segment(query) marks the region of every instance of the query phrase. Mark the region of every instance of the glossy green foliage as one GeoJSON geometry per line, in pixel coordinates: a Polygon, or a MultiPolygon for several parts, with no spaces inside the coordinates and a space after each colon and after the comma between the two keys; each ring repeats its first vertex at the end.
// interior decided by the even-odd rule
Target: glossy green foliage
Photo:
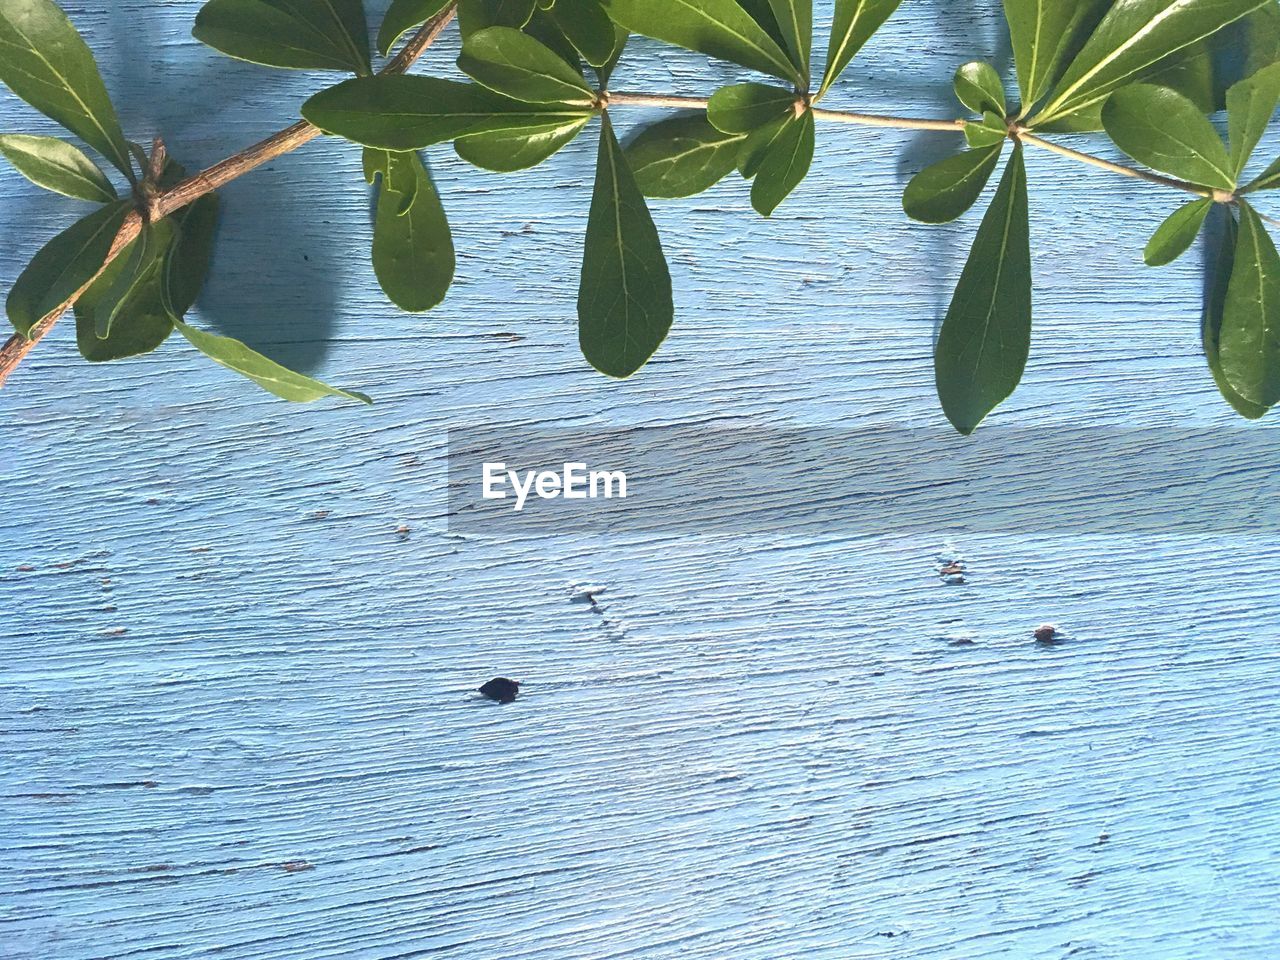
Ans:
{"type": "Polygon", "coordinates": [[[1110,97],[1103,113],[1103,121],[1109,135],[1118,146],[1133,158],[1153,169],[1196,184],[1227,191],[1233,190],[1236,184],[1232,161],[1217,131],[1197,106],[1184,96],[1166,88],[1138,83],[1120,90],[1110,97]]]}
{"type": "Polygon", "coordinates": [[[1027,180],[1022,147],[1018,146],[1010,159],[1003,180],[982,223],[943,324],[935,348],[935,371],[938,392],[945,414],[959,432],[970,435],[988,414],[1014,391],[1020,381],[1029,354],[1032,320],[1032,283],[1027,180]]]}
{"type": "Polygon", "coordinates": [[[626,147],[627,159],[643,195],[655,198],[676,198],[692,196],[711,188],[735,169],[739,147],[745,135],[724,133],[712,125],[703,113],[672,117],[648,126],[626,147]]]}
{"type": "Polygon", "coordinates": [[[708,102],[707,119],[717,129],[728,134],[748,134],[786,114],[794,112],[796,97],[794,92],[775,86],[758,83],[746,83],[722,88],[714,93],[708,102]]]}
{"type": "Polygon", "coordinates": [[[1060,77],[1068,61],[1111,4],[1113,0],[1002,0],[1014,51],[1022,106],[1021,115],[1025,116],[1045,96],[1060,77]]]}
{"type": "Polygon", "coordinates": [[[1187,204],[1179,208],[1158,228],[1145,249],[1144,259],[1148,266],[1163,266],[1173,262],[1189,250],[1200,232],[1214,204],[1211,199],[1202,199],[1187,204]]]}
{"type": "Polygon", "coordinates": [[[291,370],[273,361],[237,340],[203,331],[180,321],[174,324],[179,333],[201,352],[216,363],[256,383],[263,389],[283,399],[295,402],[310,402],[330,395],[371,405],[372,400],[364,394],[334,388],[322,382],[291,370]]]}
{"type": "Polygon", "coordinates": [[[996,168],[1003,148],[999,145],[968,151],[945,159],[923,170],[910,181],[904,195],[904,209],[908,216],[920,222],[938,224],[953,221],[968,211],[978,200],[996,168]]]}
{"type": "Polygon", "coordinates": [[[117,202],[102,207],[59,234],[41,249],[15,282],[7,297],[6,310],[10,322],[19,333],[27,336],[41,320],[73,299],[81,289],[94,278],[102,267],[130,211],[128,202],[117,202]]]}
{"type": "Polygon", "coordinates": [[[459,0],[457,8],[460,28],[464,38],[479,30],[495,26],[501,26],[520,29],[528,25],[537,9],[537,0],[459,0]]]}
{"type": "Polygon", "coordinates": [[[11,134],[0,136],[0,153],[25,177],[40,187],[76,199],[105,203],[117,198],[116,190],[94,161],[73,145],[52,137],[11,134]]]}
{"type": "Polygon", "coordinates": [[[469,136],[545,128],[548,124],[569,123],[591,115],[591,106],[532,105],[501,96],[479,85],[417,75],[413,76],[382,76],[350,80],[317,94],[303,105],[303,116],[318,127],[363,145],[394,151],[409,151],[469,136]]]}
{"type": "Polygon", "coordinates": [[[199,12],[193,31],[195,38],[229,56],[254,63],[283,68],[347,71],[366,76],[372,71],[365,16],[362,0],[209,0],[199,12]]]}
{"type": "Polygon", "coordinates": [[[1249,203],[1241,202],[1239,209],[1240,220],[1232,273],[1223,307],[1218,342],[1222,375],[1234,393],[1252,405],[1269,408],[1280,401],[1280,256],[1260,217],[1249,203]]]}
{"type": "MultiPolygon", "coordinates": [[[[1202,327],[1206,356],[1223,395],[1245,416],[1259,416],[1280,398],[1280,260],[1261,214],[1243,196],[1280,186],[1280,160],[1240,187],[1280,101],[1280,6],[1272,0],[1004,0],[1022,106],[1011,108],[1001,73],[985,62],[965,63],[952,81],[966,117],[909,120],[834,113],[816,106],[901,0],[835,0],[825,68],[811,97],[814,13],[810,0],[462,0],[456,9],[463,42],[458,64],[470,83],[424,75],[373,75],[361,0],[208,0],[197,18],[196,36],[233,56],[265,64],[356,73],[307,100],[302,115],[322,130],[365,146],[365,175],[377,189],[372,259],[387,297],[407,312],[427,311],[444,301],[457,260],[450,225],[420,149],[447,142],[464,161],[497,173],[534,168],[570,144],[598,117],[601,129],[578,301],[580,344],[587,361],[611,377],[628,377],[660,347],[674,322],[674,294],[662,243],[645,198],[689,198],[738,171],[748,180],[752,208],[767,218],[802,184],[814,161],[817,120],[918,128],[964,139],[969,148],[930,166],[910,180],[902,200],[906,214],[924,223],[952,222],[980,202],[1010,139],[1014,150],[975,238],[935,346],[936,381],[944,411],[959,431],[969,433],[1017,387],[1031,346],[1032,291],[1028,183],[1024,150],[1032,146],[1072,153],[1041,138],[1057,131],[1105,130],[1130,157],[1165,176],[1139,175],[1199,195],[1156,228],[1144,255],[1150,265],[1168,264],[1190,250],[1212,215],[1229,220],[1225,242],[1210,246],[1216,272],[1202,327]],[[753,83],[740,73],[708,100],[607,90],[631,30],[767,75],[753,83]],[[623,110],[689,106],[694,110],[643,122],[623,150],[612,123],[623,110]],[[1226,142],[1207,114],[1226,108],[1226,142]],[[1233,76],[1223,52],[1237,54],[1233,76]]],[[[205,280],[218,205],[212,195],[152,224],[108,264],[112,245],[131,212],[157,218],[155,194],[173,186],[177,173],[136,183],[151,161],[125,140],[87,47],[51,0],[0,0],[0,80],[107,156],[131,181],[128,201],[80,147],[50,137],[0,134],[0,152],[33,184],[103,206],[50,241],[15,282],[7,303],[10,320],[24,333],[74,299],[80,349],[91,361],[116,359],[154,349],[176,330],[218,362],[288,399],[363,398],[285,369],[242,343],[200,330],[183,320],[205,280]]],[[[416,26],[452,12],[442,0],[392,0],[378,30],[378,49],[385,54],[416,26]]]]}
{"type": "Polygon", "coordinates": [[[594,92],[579,72],[549,48],[524,32],[508,27],[490,27],[474,32],[466,38],[458,65],[472,79],[496,93],[523,103],[548,106],[567,105],[588,109],[594,104],[594,92]]]}
{"type": "Polygon", "coordinates": [[[804,77],[776,40],[734,0],[604,0],[604,7],[612,18],[628,30],[674,44],[788,80],[804,84],[804,77]]]}
{"type": "Polygon", "coordinates": [[[205,283],[212,258],[220,208],[220,200],[216,194],[210,194],[202,197],[172,216],[178,232],[167,263],[161,292],[169,318],[182,319],[194,305],[205,283]]]}
{"type": "Polygon", "coordinates": [[[1271,190],[1280,188],[1280,159],[1278,159],[1253,181],[1246,186],[1242,192],[1252,192],[1262,190],[1271,190]]]}
{"type": "Polygon", "coordinates": [[[827,64],[819,90],[819,98],[836,82],[858,53],[901,4],[903,0],[835,0],[834,18],[828,51],[827,64]]]}
{"type": "MultiPolygon", "coordinates": [[[[210,193],[150,228],[131,248],[111,263],[75,305],[77,340],[82,357],[92,362],[106,362],[146,353],[160,346],[174,332],[174,319],[182,319],[195,302],[207,275],[218,217],[219,202],[216,195],[210,193]]],[[[171,164],[161,185],[171,185],[181,178],[181,168],[171,164]]]]}
{"type": "Polygon", "coordinates": [[[385,56],[402,36],[434,17],[450,6],[451,0],[393,0],[383,18],[378,34],[377,45],[380,52],[385,56]]]}
{"type": "Polygon", "coordinates": [[[972,62],[962,66],[957,72],[952,84],[958,100],[974,113],[981,115],[992,112],[1003,118],[1007,111],[1006,97],[1000,76],[991,65],[984,62],[972,62]]]}
{"type": "Polygon", "coordinates": [[[139,234],[103,271],[77,303],[77,308],[87,309],[92,315],[92,327],[96,337],[103,341],[110,336],[115,321],[154,279],[160,276],[176,236],[176,228],[172,219],[166,218],[155,223],[144,223],[139,234]]]}
{"type": "Polygon", "coordinates": [[[988,110],[980,122],[966,122],[964,130],[966,141],[971,148],[978,149],[986,148],[1000,144],[1009,137],[1009,128],[1003,116],[988,110]]]}
{"type": "Polygon", "coordinates": [[[513,172],[537,166],[571,143],[591,120],[590,115],[554,119],[544,124],[485,132],[459,137],[455,142],[455,149],[460,157],[478,167],[498,172],[513,172]]]}
{"type": "Polygon", "coordinates": [[[1116,0],[1081,52],[1076,56],[1032,122],[1036,126],[1069,117],[1105,100],[1113,91],[1130,82],[1140,73],[1175,53],[1193,45],[1263,6],[1269,0],[1116,0]]]}
{"type": "Polygon", "coordinates": [[[669,334],[674,317],[672,282],[656,226],[607,116],[603,118],[595,184],[588,221],[578,303],[580,343],[584,356],[597,370],[611,377],[626,378],[642,368],[669,334]]]}
{"type": "Polygon", "coordinates": [[[1231,173],[1236,183],[1242,179],[1247,165],[1266,130],[1280,102],[1280,64],[1272,64],[1232,87],[1228,92],[1227,97],[1231,173]]]}
{"type": "Polygon", "coordinates": [[[1217,215],[1221,219],[1223,226],[1215,255],[1210,262],[1204,309],[1202,317],[1202,343],[1207,362],[1215,383],[1223,397],[1237,413],[1249,420],[1256,420],[1266,415],[1269,408],[1249,401],[1239,395],[1228,381],[1222,367],[1220,351],[1220,340],[1224,314],[1234,272],[1239,229],[1235,219],[1226,208],[1221,208],[1217,215]]]}
{"type": "Polygon", "coordinates": [[[0,81],[22,99],[87,142],[124,173],[133,176],[127,143],[91,51],[59,7],[50,0],[0,0],[0,81]]]}
{"type": "Polygon", "coordinates": [[[812,43],[813,23],[813,0],[768,0],[774,19],[778,26],[783,45],[800,75],[807,78],[809,73],[812,43]]]}
{"type": "Polygon", "coordinates": [[[788,117],[778,135],[763,154],[752,185],[751,198],[754,209],[762,216],[770,217],[777,208],[800,184],[808,174],[813,159],[815,146],[815,121],[811,111],[805,111],[797,116],[793,114],[788,117]]]}
{"type": "Polygon", "coordinates": [[[603,68],[621,54],[620,45],[625,42],[625,35],[615,26],[599,0],[556,0],[555,5],[545,14],[584,61],[594,67],[603,68]]]}
{"type": "Polygon", "coordinates": [[[456,262],[451,230],[435,185],[420,157],[413,152],[397,153],[368,149],[364,153],[365,176],[369,183],[378,185],[372,257],[375,273],[383,290],[392,302],[407,312],[425,312],[442,303],[453,280],[456,262]]]}

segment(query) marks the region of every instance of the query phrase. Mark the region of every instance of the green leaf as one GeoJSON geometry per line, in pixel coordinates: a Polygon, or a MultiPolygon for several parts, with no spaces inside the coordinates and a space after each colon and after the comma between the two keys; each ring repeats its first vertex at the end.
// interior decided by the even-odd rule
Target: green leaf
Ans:
{"type": "Polygon", "coordinates": [[[1241,177],[1253,153],[1265,132],[1280,102],[1280,62],[1264,69],[1230,88],[1227,95],[1227,103],[1232,170],[1236,182],[1241,177]]]}
{"type": "Polygon", "coordinates": [[[1145,84],[1137,84],[1116,91],[1107,102],[1103,112],[1103,122],[1108,134],[1120,149],[1136,160],[1154,169],[1199,185],[1229,191],[1235,187],[1231,160],[1221,139],[1212,124],[1189,99],[1169,89],[1145,84]]]}
{"type": "Polygon", "coordinates": [[[1134,81],[1171,89],[1181,94],[1195,104],[1202,114],[1209,114],[1216,111],[1216,73],[1212,42],[1207,39],[1199,41],[1135,76],[1134,81]]]}
{"type": "Polygon", "coordinates": [[[1144,258],[1147,265],[1154,267],[1163,266],[1175,261],[1191,248],[1214,204],[1213,200],[1206,198],[1185,205],[1176,210],[1157,230],[1146,247],[1144,258]]]}
{"type": "Polygon", "coordinates": [[[304,117],[321,129],[363,145],[393,151],[409,151],[476,134],[540,129],[559,122],[570,123],[592,113],[588,108],[555,108],[530,105],[494,94],[482,86],[417,75],[400,75],[349,79],[310,98],[301,109],[304,117]]]}
{"type": "MultiPolygon", "coordinates": [[[[207,194],[161,222],[170,233],[157,268],[150,270],[129,296],[121,302],[106,337],[100,338],[100,310],[111,310],[111,289],[119,285],[120,273],[127,269],[124,257],[116,259],[78,300],[75,306],[77,340],[82,356],[91,362],[105,362],[150,352],[162,344],[173,332],[173,318],[181,319],[191,307],[204,284],[212,249],[219,205],[217,194],[207,194]]],[[[161,186],[171,186],[182,177],[181,167],[171,161],[161,179],[161,186]]]]}
{"type": "Polygon", "coordinates": [[[207,194],[176,213],[173,218],[178,228],[178,236],[166,264],[162,297],[167,311],[171,318],[182,319],[194,304],[205,283],[210,265],[220,206],[217,194],[207,194]]]}
{"type": "Polygon", "coordinates": [[[150,341],[159,335],[162,323],[144,323],[144,330],[131,329],[127,336],[118,336],[104,352],[110,356],[101,356],[93,347],[91,340],[107,341],[117,329],[117,320],[123,317],[127,319],[140,302],[149,301],[164,320],[168,320],[162,299],[158,295],[163,270],[176,236],[176,227],[170,219],[146,226],[141,234],[112,261],[73,306],[77,322],[77,337],[84,355],[90,360],[116,359],[122,349],[128,349],[127,356],[139,352],[137,340],[150,341]]]}
{"type": "Polygon", "coordinates": [[[377,42],[379,52],[385,57],[401,37],[433,18],[450,5],[451,0],[393,0],[384,17],[380,26],[377,42]]]}
{"type": "Polygon", "coordinates": [[[172,320],[154,294],[156,290],[153,282],[142,285],[138,294],[130,300],[120,320],[114,323],[108,336],[101,339],[97,334],[97,322],[92,299],[92,287],[76,305],[75,310],[77,344],[83,359],[95,363],[108,362],[152,352],[167,340],[174,328],[172,320]]]}
{"type": "Polygon", "coordinates": [[[1221,42],[1223,53],[1232,57],[1239,70],[1229,79],[1241,79],[1249,77],[1268,66],[1280,61],[1280,4],[1271,2],[1234,24],[1215,39],[1221,42]]]}
{"type": "Polygon", "coordinates": [[[1009,135],[1009,131],[1005,121],[1002,117],[988,110],[981,123],[967,122],[964,129],[967,143],[971,148],[980,149],[1002,143],[1009,135]]]}
{"type": "Polygon", "coordinates": [[[545,10],[538,8],[522,32],[540,42],[554,53],[580,77],[585,78],[582,58],[578,51],[566,37],[561,29],[554,21],[552,17],[553,10],[545,10]]]}
{"type": "Polygon", "coordinates": [[[77,147],[55,138],[13,134],[0,136],[0,152],[20,173],[37,186],[72,198],[105,203],[116,199],[118,193],[97,165],[77,147]]]}
{"type": "Polygon", "coordinates": [[[1111,4],[1111,0],[1004,0],[1004,8],[1009,27],[1015,58],[1022,103],[1021,116],[1026,116],[1058,80],[1069,57],[1078,48],[1082,32],[1093,27],[1101,13],[1111,4]]]}
{"type": "Polygon", "coordinates": [[[578,304],[581,351],[594,368],[611,377],[625,378],[639,370],[664,342],[674,319],[672,284],[659,234],[616,138],[608,114],[604,114],[595,186],[589,217],[578,304]]]}
{"type": "Polygon", "coordinates": [[[613,22],[597,0],[556,0],[555,6],[546,14],[583,59],[592,66],[599,68],[609,63],[618,52],[618,37],[613,22]]]}
{"type": "Polygon", "coordinates": [[[471,135],[458,138],[454,144],[456,152],[464,160],[480,168],[500,172],[512,172],[537,166],[575,139],[590,120],[589,115],[565,121],[561,120],[541,126],[471,135]]]}
{"type": "Polygon", "coordinates": [[[954,90],[959,101],[975,113],[983,115],[991,111],[1003,118],[1007,112],[1007,104],[1003,84],[999,75],[991,65],[984,62],[971,62],[960,67],[954,78],[954,90]]]}
{"type": "Polygon", "coordinates": [[[821,98],[845,70],[857,54],[901,4],[902,0],[835,0],[834,18],[828,52],[828,61],[817,99],[821,98]]]}
{"type": "Polygon", "coordinates": [[[815,144],[815,124],[813,112],[806,110],[802,115],[789,117],[779,137],[774,140],[763,157],[752,187],[751,196],[753,208],[762,216],[769,217],[807,176],[813,159],[815,144]]]}
{"type": "Polygon", "coordinates": [[[792,91],[770,85],[755,83],[745,83],[725,87],[718,90],[710,98],[707,109],[707,120],[724,134],[747,134],[787,114],[794,114],[797,95],[792,91]]]}
{"type": "Polygon", "coordinates": [[[998,163],[1003,147],[1002,143],[982,149],[974,149],[945,159],[923,170],[910,181],[904,194],[903,207],[908,216],[920,222],[936,224],[951,222],[966,213],[979,199],[998,163]]]}
{"type": "Polygon", "coordinates": [[[1110,11],[1066,72],[1033,124],[1040,126],[1056,118],[1068,116],[1104,99],[1140,72],[1172,54],[1211,35],[1262,6],[1271,0],[1116,0],[1110,11]]]}
{"type": "Polygon", "coordinates": [[[812,0],[768,0],[793,63],[801,74],[807,78],[809,74],[812,42],[813,25],[812,0]]]}
{"type": "Polygon", "coordinates": [[[144,224],[139,234],[104,271],[86,293],[94,292],[94,300],[92,312],[95,334],[100,339],[107,339],[114,323],[129,303],[150,280],[159,277],[176,235],[174,223],[167,218],[153,224],[144,224]]]}
{"type": "Polygon", "coordinates": [[[396,216],[403,216],[410,211],[416,198],[419,181],[417,171],[412,163],[391,163],[392,154],[387,151],[370,148],[366,148],[362,153],[363,169],[366,182],[371,186],[377,185],[379,176],[383,177],[384,181],[383,191],[395,194],[397,202],[394,212],[396,216]]]}
{"type": "Polygon", "coordinates": [[[1258,177],[1239,192],[1244,193],[1249,193],[1254,191],[1275,189],[1280,186],[1280,159],[1277,159],[1258,177]]]}
{"type": "Polygon", "coordinates": [[[130,211],[130,203],[122,201],[105,206],[84,218],[54,238],[39,251],[11,288],[6,304],[9,319],[17,331],[25,336],[45,317],[72,299],[101,269],[122,226],[130,211]]]}
{"type": "Polygon", "coordinates": [[[114,109],[101,78],[92,53],[63,12],[50,0],[0,0],[0,81],[9,87],[16,95],[87,142],[127,176],[133,177],[127,145],[114,109]]]}
{"type": "Polygon", "coordinates": [[[442,303],[453,280],[456,263],[454,246],[448,221],[432,178],[418,154],[365,150],[366,176],[381,174],[373,243],[373,265],[380,285],[391,301],[406,312],[425,312],[442,303]],[[407,199],[403,191],[406,181],[411,181],[412,197],[407,199]]]}
{"type": "Polygon", "coordinates": [[[1280,401],[1280,255],[1257,213],[1248,203],[1241,201],[1239,234],[1233,272],[1224,306],[1220,337],[1220,356],[1223,374],[1227,382],[1238,395],[1250,403],[1268,408],[1280,401]]]}
{"type": "Polygon", "coordinates": [[[739,148],[737,161],[739,170],[742,176],[749,180],[755,177],[770,149],[786,132],[789,122],[794,116],[793,112],[777,118],[764,126],[757,128],[742,141],[739,148]]]}
{"type": "Polygon", "coordinates": [[[596,70],[602,87],[607,87],[625,51],[630,38],[630,32],[621,25],[615,24],[615,45],[613,54],[605,64],[596,70]]]}
{"type": "Polygon", "coordinates": [[[1239,413],[1247,419],[1256,420],[1264,416],[1270,408],[1249,402],[1239,395],[1228,382],[1223,372],[1220,353],[1220,337],[1224,311],[1233,274],[1239,229],[1228,208],[1223,205],[1220,214],[1226,226],[1213,261],[1210,265],[1202,323],[1202,339],[1205,355],[1216,385],[1224,398],[1239,413]]]}
{"type": "MultiPolygon", "coordinates": [[[[1143,83],[1170,88],[1188,98],[1205,114],[1214,112],[1217,95],[1218,80],[1212,44],[1218,42],[1229,31],[1223,30],[1209,40],[1198,41],[1138,72],[1131,79],[1130,83],[1143,83]]],[[[1037,131],[1061,133],[1103,131],[1102,113],[1106,97],[1081,109],[1046,122],[1036,119],[1032,124],[1037,131]]]]}
{"type": "Polygon", "coordinates": [[[1032,320],[1032,287],[1027,184],[1022,145],[1017,144],[995,197],[983,221],[935,347],[935,365],[938,393],[947,417],[960,433],[970,435],[989,413],[1014,391],[1021,379],[1029,352],[1032,320]]]}
{"type": "Polygon", "coordinates": [[[547,105],[568,104],[590,109],[594,102],[594,93],[579,73],[554,52],[531,36],[509,27],[491,27],[473,33],[466,38],[458,64],[460,69],[479,83],[497,93],[525,103],[547,105]]]}
{"type": "Polygon", "coordinates": [[[798,83],[803,83],[803,77],[778,44],[735,0],[604,0],[603,5],[614,20],[631,31],[798,83]]]}
{"type": "Polygon", "coordinates": [[[739,147],[745,137],[718,131],[702,113],[672,117],[648,126],[628,145],[625,152],[639,188],[645,196],[659,198],[681,198],[695,195],[709,189],[734,170],[739,147]]]}
{"type": "Polygon", "coordinates": [[[174,324],[177,330],[194,346],[213,361],[253,381],[265,390],[283,399],[295,402],[310,402],[326,396],[334,396],[371,405],[372,400],[364,394],[337,389],[324,383],[288,369],[253,350],[238,340],[205,332],[179,321],[174,324]]]}
{"type": "Polygon", "coordinates": [[[282,68],[350,71],[362,76],[372,73],[366,23],[362,0],[208,0],[197,16],[193,32],[195,38],[229,56],[253,63],[282,68]]]}
{"type": "Polygon", "coordinates": [[[464,38],[479,30],[495,26],[502,26],[520,29],[528,25],[537,7],[536,0],[458,0],[458,18],[460,31],[464,38]]]}

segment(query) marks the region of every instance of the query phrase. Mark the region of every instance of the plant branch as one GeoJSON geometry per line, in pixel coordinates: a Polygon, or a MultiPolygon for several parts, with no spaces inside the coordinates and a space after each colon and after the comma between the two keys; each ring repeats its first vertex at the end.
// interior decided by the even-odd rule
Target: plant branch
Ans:
{"type": "Polygon", "coordinates": [[[812,108],[815,119],[838,123],[873,127],[950,132],[962,132],[966,123],[964,119],[948,120],[933,120],[885,116],[812,108]]]}
{"type": "Polygon", "coordinates": [[[619,104],[677,109],[706,109],[709,103],[707,99],[669,95],[655,95],[615,92],[601,92],[602,101],[608,105],[619,104]]]}
{"type": "MultiPolygon", "coordinates": [[[[154,196],[143,210],[136,210],[125,220],[103,265],[95,276],[72,297],[33,327],[28,338],[16,333],[0,349],[0,386],[38,343],[85,291],[140,233],[145,220],[162,218],[215,191],[266,163],[296,150],[323,134],[320,129],[305,121],[299,122],[154,196]]],[[[425,24],[379,73],[392,74],[405,72],[426,52],[452,20],[456,11],[456,3],[451,5],[425,24]]]]}
{"type": "Polygon", "coordinates": [[[1122,165],[1054,143],[1031,134],[1023,130],[1018,130],[1016,136],[1021,142],[1117,174],[1150,182],[1205,197],[1216,198],[1213,190],[1184,181],[1167,177],[1147,171],[1122,165]]]}
{"type": "MultiPolygon", "coordinates": [[[[1116,163],[1060,145],[1031,134],[1026,128],[1014,125],[1011,129],[1011,136],[1026,144],[1120,175],[1143,180],[1197,195],[1225,201],[1226,197],[1218,196],[1214,191],[1199,185],[1116,163]]],[[[964,119],[942,120],[910,118],[812,108],[815,119],[831,122],[872,127],[949,132],[962,132],[967,124],[964,119]]],[[[609,92],[601,97],[608,106],[617,104],[682,109],[707,109],[709,100],[690,97],[609,92]]]]}
{"type": "MultiPolygon", "coordinates": [[[[839,123],[878,127],[956,132],[963,129],[965,120],[932,120],[885,116],[812,108],[815,119],[839,123]]],[[[679,109],[706,109],[709,101],[705,99],[677,96],[639,94],[620,92],[609,92],[605,97],[606,103],[679,109]]]]}

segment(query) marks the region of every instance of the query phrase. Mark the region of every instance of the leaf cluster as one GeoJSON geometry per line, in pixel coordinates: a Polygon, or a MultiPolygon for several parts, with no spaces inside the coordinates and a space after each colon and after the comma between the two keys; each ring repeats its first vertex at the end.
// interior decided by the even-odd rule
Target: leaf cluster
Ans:
{"type": "MultiPolygon", "coordinates": [[[[449,146],[464,162],[507,173],[539,166],[594,127],[596,162],[579,277],[578,322],[584,358],[608,377],[628,377],[645,365],[669,335],[675,314],[672,279],[649,201],[694,196],[735,174],[749,182],[752,207],[771,217],[804,182],[814,161],[821,104],[903,0],[835,0],[822,65],[816,65],[813,0],[393,0],[371,44],[363,0],[207,0],[194,23],[195,38],[230,56],[265,66],[346,74],[301,107],[310,124],[362,147],[365,180],[377,193],[371,264],[388,299],[408,312],[430,311],[444,301],[455,277],[456,254],[446,207],[421,151],[449,146]],[[609,90],[632,33],[733,63],[753,75],[715,91],[703,104],[643,125],[622,141],[615,130],[610,107],[629,98],[609,90]],[[374,70],[412,30],[455,11],[463,41],[457,65],[465,80],[374,70]]],[[[904,212],[921,223],[950,223],[979,204],[1003,164],[935,344],[936,383],[943,410],[958,431],[969,433],[1019,385],[1032,347],[1033,290],[1028,147],[1053,134],[1103,132],[1152,179],[1194,195],[1156,230],[1145,256],[1150,265],[1168,264],[1189,249],[1216,207],[1228,223],[1202,328],[1206,357],[1220,391],[1243,416],[1258,417],[1280,400],[1280,259],[1253,196],[1280,186],[1280,159],[1248,178],[1245,174],[1280,102],[1280,6],[1273,0],[1002,0],[1016,63],[1016,100],[990,63],[965,63],[953,77],[965,149],[918,173],[904,190],[904,212]],[[1210,118],[1225,110],[1225,139],[1210,118]],[[1245,66],[1231,77],[1227,59],[1245,66]]],[[[73,142],[22,134],[0,135],[0,153],[33,183],[96,207],[50,241],[15,282],[6,303],[10,322],[26,336],[74,302],[80,350],[89,361],[112,360],[154,349],[176,331],[209,357],[284,398],[307,401],[327,394],[366,399],[286,370],[241,343],[198,330],[185,322],[209,267],[217,218],[217,198],[209,195],[166,217],[153,217],[154,199],[184,175],[158,148],[149,155],[125,138],[90,51],[53,0],[0,0],[0,81],[101,155],[125,182],[119,185],[73,142]]]]}

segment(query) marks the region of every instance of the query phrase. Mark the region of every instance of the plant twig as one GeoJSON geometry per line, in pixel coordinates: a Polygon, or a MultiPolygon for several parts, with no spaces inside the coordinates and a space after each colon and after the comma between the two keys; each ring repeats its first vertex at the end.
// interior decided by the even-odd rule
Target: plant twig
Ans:
{"type": "Polygon", "coordinates": [[[962,119],[950,120],[939,120],[921,119],[886,116],[814,108],[812,112],[817,120],[856,125],[887,128],[936,131],[955,132],[963,131],[966,121],[962,119]]]}
{"type": "Polygon", "coordinates": [[[1087,164],[1121,175],[1144,180],[1204,197],[1216,198],[1213,190],[1187,182],[1119,164],[1057,144],[1021,130],[1015,134],[1021,142],[1087,164]]]}
{"type": "Polygon", "coordinates": [[[605,104],[620,104],[677,109],[706,109],[709,103],[707,99],[669,95],[654,95],[618,92],[609,91],[600,93],[605,104]]]}
{"type": "MultiPolygon", "coordinates": [[[[183,181],[152,199],[148,213],[153,219],[167,216],[272,160],[296,150],[322,134],[320,129],[305,121],[299,122],[183,181]]],[[[136,209],[124,222],[101,269],[76,294],[33,327],[28,338],[16,333],[0,349],[0,386],[81,295],[141,232],[144,214],[136,209]]],[[[386,74],[404,73],[425,53],[452,20],[456,11],[456,3],[451,5],[425,24],[379,73],[386,74]]]]}
{"type": "MultiPolygon", "coordinates": [[[[1184,181],[1116,163],[1057,144],[1034,135],[1022,127],[1014,125],[1010,135],[1026,144],[1127,177],[1136,178],[1194,194],[1224,201],[1229,198],[1218,195],[1212,190],[1184,181]]],[[[815,119],[839,123],[872,127],[950,132],[962,132],[967,123],[964,119],[942,120],[910,118],[812,108],[815,119]]],[[[709,100],[688,97],[610,92],[602,96],[607,105],[617,104],[685,109],[707,109],[709,100]]]]}
{"type": "MultiPolygon", "coordinates": [[[[955,132],[964,128],[965,120],[930,120],[877,115],[812,108],[815,119],[839,123],[878,127],[955,132]]],[[[605,97],[606,103],[679,109],[707,109],[709,100],[690,97],[640,94],[620,92],[609,92],[605,97]]]]}

